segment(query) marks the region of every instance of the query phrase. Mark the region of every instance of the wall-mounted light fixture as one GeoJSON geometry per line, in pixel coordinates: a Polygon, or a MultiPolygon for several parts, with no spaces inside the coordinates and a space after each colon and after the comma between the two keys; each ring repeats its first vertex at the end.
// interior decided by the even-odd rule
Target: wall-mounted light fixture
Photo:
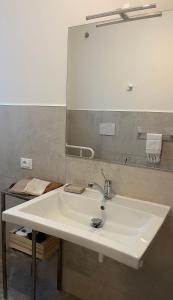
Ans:
{"type": "Polygon", "coordinates": [[[129,22],[137,20],[153,18],[162,16],[162,12],[148,13],[144,14],[132,15],[127,14],[133,12],[146,10],[155,8],[158,6],[154,3],[151,4],[148,4],[140,6],[117,9],[116,10],[98,14],[93,15],[89,16],[86,17],[86,20],[90,20],[94,19],[101,18],[109,16],[118,15],[121,17],[119,18],[100,22],[96,24],[96,27],[98,27],[116,24],[124,22],[129,22]]]}

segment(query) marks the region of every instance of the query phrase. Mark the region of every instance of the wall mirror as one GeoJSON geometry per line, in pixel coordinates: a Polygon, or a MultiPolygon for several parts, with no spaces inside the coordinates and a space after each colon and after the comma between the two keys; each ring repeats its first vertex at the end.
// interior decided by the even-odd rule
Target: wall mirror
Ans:
{"type": "Polygon", "coordinates": [[[68,53],[67,107],[66,155],[75,156],[136,166],[168,170],[173,170],[173,31],[173,12],[168,11],[163,13],[162,17],[140,20],[131,22],[114,24],[110,26],[97,27],[95,23],[73,27],[69,28],[68,53]],[[162,148],[160,160],[148,160],[146,146],[149,133],[156,134],[162,134],[162,148]]]}

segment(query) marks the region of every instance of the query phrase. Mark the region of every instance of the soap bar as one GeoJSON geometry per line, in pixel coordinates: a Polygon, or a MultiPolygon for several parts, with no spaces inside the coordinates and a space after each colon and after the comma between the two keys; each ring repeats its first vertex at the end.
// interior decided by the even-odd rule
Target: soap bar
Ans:
{"type": "Polygon", "coordinates": [[[71,184],[67,184],[66,186],[65,184],[64,191],[72,193],[81,194],[85,191],[85,187],[84,187],[77,185],[71,184]]]}

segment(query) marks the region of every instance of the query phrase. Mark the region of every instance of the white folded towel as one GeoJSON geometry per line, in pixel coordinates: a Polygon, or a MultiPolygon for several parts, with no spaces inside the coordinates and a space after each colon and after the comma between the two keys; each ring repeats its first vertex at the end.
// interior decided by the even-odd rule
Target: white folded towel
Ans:
{"type": "Polygon", "coordinates": [[[151,163],[158,163],[160,162],[162,147],[162,134],[147,133],[146,146],[146,152],[147,160],[151,163]]]}
{"type": "Polygon", "coordinates": [[[50,182],[42,180],[35,178],[34,178],[30,180],[27,184],[24,189],[24,191],[26,194],[38,196],[43,194],[46,188],[50,183],[50,182]]]}

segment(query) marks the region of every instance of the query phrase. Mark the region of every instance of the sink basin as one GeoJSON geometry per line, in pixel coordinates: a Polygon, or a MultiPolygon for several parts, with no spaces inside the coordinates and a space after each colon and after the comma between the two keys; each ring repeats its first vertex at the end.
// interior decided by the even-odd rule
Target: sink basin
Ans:
{"type": "Polygon", "coordinates": [[[170,210],[170,207],[154,203],[139,200],[117,195],[112,198],[114,199],[106,201],[106,221],[103,228],[96,229],[90,226],[91,218],[100,216],[101,195],[98,191],[87,188],[82,195],[78,195],[70,193],[64,192],[63,187],[38,197],[30,201],[7,210],[3,213],[2,217],[4,221],[26,226],[38,231],[44,232],[49,234],[77,244],[93,250],[127,265],[137,269],[141,266],[142,258],[148,247],[159,230],[170,210]]]}

